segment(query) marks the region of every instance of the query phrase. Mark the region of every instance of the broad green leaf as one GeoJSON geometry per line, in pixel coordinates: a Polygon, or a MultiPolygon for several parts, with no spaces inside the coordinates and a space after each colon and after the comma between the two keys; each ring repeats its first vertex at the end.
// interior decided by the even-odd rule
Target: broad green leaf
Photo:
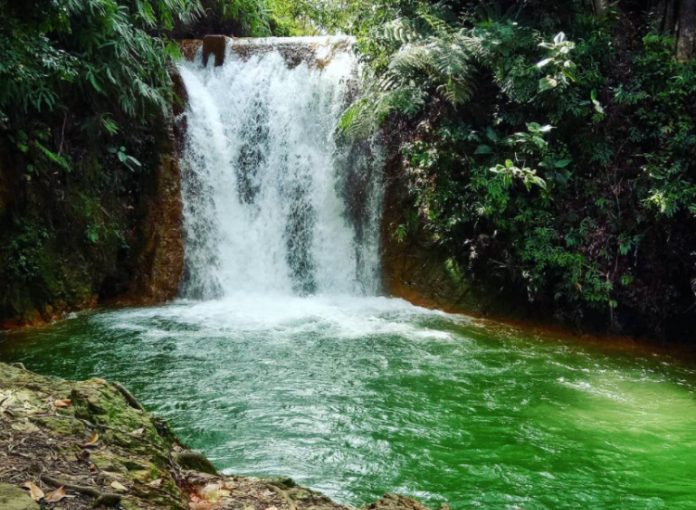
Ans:
{"type": "Polygon", "coordinates": [[[556,88],[558,85],[558,81],[554,78],[548,76],[539,80],[539,91],[544,92],[556,88]]]}

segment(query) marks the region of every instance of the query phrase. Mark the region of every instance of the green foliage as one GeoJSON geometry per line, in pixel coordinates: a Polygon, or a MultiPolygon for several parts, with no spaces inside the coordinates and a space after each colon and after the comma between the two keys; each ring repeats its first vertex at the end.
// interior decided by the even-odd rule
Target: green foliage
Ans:
{"type": "Polygon", "coordinates": [[[397,48],[390,56],[388,63],[383,69],[378,69],[379,75],[369,81],[370,87],[365,96],[349,109],[342,119],[340,127],[352,136],[364,136],[370,131],[375,131],[391,114],[399,112],[413,118],[428,105],[427,97],[444,99],[454,106],[464,104],[472,98],[474,91],[473,73],[475,69],[473,63],[482,53],[481,42],[478,37],[464,30],[454,30],[441,20],[423,9],[414,21],[398,19],[388,24],[372,34],[374,38],[389,47],[397,48]]]}
{"type": "Polygon", "coordinates": [[[257,0],[218,0],[222,5],[222,9],[225,17],[240,20],[244,33],[255,36],[266,35],[270,35],[271,31],[268,7],[264,3],[257,0]]]}
{"type": "Polygon", "coordinates": [[[567,40],[564,33],[560,32],[554,37],[552,42],[542,42],[540,46],[548,51],[549,56],[538,62],[536,66],[549,74],[540,79],[539,84],[539,91],[543,92],[559,87],[566,88],[571,82],[575,81],[574,72],[576,66],[570,58],[570,54],[575,47],[574,43],[567,40]]]}
{"type": "Polygon", "coordinates": [[[652,24],[635,13],[611,8],[605,17],[596,17],[579,1],[568,0],[552,6],[539,2],[473,2],[453,16],[455,2],[404,2],[390,11],[395,21],[385,22],[380,16],[389,9],[380,4],[374,24],[364,23],[360,46],[367,69],[368,91],[347,110],[339,127],[351,136],[362,137],[381,129],[400,129],[404,169],[418,223],[400,225],[397,237],[424,232],[448,251],[467,274],[574,320],[589,316],[614,327],[631,322],[663,333],[668,317],[682,317],[694,308],[690,280],[696,276],[696,109],[696,63],[675,60],[673,40],[643,28],[652,24]]]}
{"type": "Polygon", "coordinates": [[[20,153],[19,159],[29,174],[58,170],[68,172],[73,169],[72,141],[116,137],[120,130],[122,146],[136,145],[137,134],[169,109],[172,99],[171,85],[167,67],[169,57],[175,53],[170,42],[156,35],[158,31],[171,29],[175,22],[188,22],[199,12],[197,3],[179,0],[57,0],[48,4],[36,1],[14,2],[3,0],[0,4],[4,14],[0,29],[0,128],[13,145],[7,150],[20,153]]]}
{"type": "Polygon", "coordinates": [[[58,303],[68,306],[89,299],[115,270],[117,260],[127,248],[131,217],[156,156],[155,144],[172,104],[172,88],[169,76],[169,61],[178,51],[164,36],[176,23],[189,23],[201,12],[198,3],[185,0],[30,0],[19,2],[0,0],[3,16],[0,29],[0,193],[8,197],[0,212],[0,319],[26,316],[58,303]]]}
{"type": "MultiPolygon", "coordinates": [[[[358,36],[367,35],[373,27],[379,26],[393,20],[401,14],[406,12],[410,13],[418,6],[419,2],[411,0],[268,0],[266,5],[270,13],[278,35],[296,35],[335,34],[344,33],[358,36]]],[[[369,46],[371,42],[365,39],[364,43],[369,46]]]]}
{"type": "Polygon", "coordinates": [[[24,281],[28,281],[38,276],[41,270],[40,261],[42,257],[43,247],[49,237],[48,231],[44,227],[36,225],[30,220],[16,223],[17,233],[8,245],[4,249],[4,254],[3,261],[7,271],[15,277],[24,281]]]}
{"type": "Polygon", "coordinates": [[[50,114],[68,107],[68,96],[79,96],[97,106],[106,105],[131,118],[145,115],[153,108],[164,108],[171,96],[166,71],[166,61],[170,50],[165,41],[151,35],[150,30],[171,28],[175,17],[188,20],[194,14],[193,3],[181,0],[120,2],[113,0],[60,0],[46,6],[42,3],[24,2],[20,6],[15,2],[2,1],[1,6],[5,15],[0,30],[2,39],[0,77],[0,110],[4,122],[12,121],[14,115],[50,114]]]}
{"type": "Polygon", "coordinates": [[[237,36],[269,36],[276,28],[274,24],[269,6],[270,0],[197,0],[201,5],[201,10],[203,14],[192,22],[179,24],[174,32],[177,38],[199,38],[206,34],[214,34],[218,33],[237,36]]]}

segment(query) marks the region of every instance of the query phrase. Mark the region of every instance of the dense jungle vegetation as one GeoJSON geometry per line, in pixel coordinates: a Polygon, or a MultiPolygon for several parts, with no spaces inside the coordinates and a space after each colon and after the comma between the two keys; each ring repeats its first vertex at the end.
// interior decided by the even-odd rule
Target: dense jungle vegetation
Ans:
{"type": "Polygon", "coordinates": [[[696,320],[696,62],[696,1],[544,1],[304,0],[64,0],[16,2],[1,0],[0,102],[0,320],[41,315],[118,295],[128,282],[146,197],[175,102],[170,72],[178,51],[172,40],[212,33],[259,36],[341,32],[355,34],[366,71],[367,93],[343,115],[343,134],[360,139],[384,127],[393,161],[409,190],[403,222],[391,234],[404,242],[415,239],[445,253],[450,271],[524,305],[532,315],[603,329],[679,339],[696,320]]]}
{"type": "Polygon", "coordinates": [[[411,213],[395,233],[401,237],[415,236],[444,250],[456,275],[475,280],[509,300],[515,295],[534,316],[554,316],[563,321],[615,331],[678,337],[696,322],[693,297],[696,290],[696,186],[696,74],[693,2],[534,2],[406,2],[383,15],[361,45],[374,75],[369,93],[346,113],[343,127],[349,134],[360,135],[386,123],[387,131],[400,133],[399,146],[411,198],[411,213]]]}

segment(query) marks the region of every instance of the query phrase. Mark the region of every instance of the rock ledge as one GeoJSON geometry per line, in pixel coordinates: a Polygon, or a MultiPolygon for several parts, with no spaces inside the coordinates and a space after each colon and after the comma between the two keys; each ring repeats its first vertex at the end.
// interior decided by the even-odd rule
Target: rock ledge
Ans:
{"type": "MultiPolygon", "coordinates": [[[[10,510],[114,508],[153,510],[167,509],[202,510],[352,510],[320,494],[298,486],[290,479],[265,479],[218,475],[212,465],[204,456],[186,449],[177,439],[165,423],[146,412],[121,386],[99,379],[76,382],[38,375],[18,366],[0,363],[0,508],[10,510]]],[[[383,499],[366,507],[371,510],[428,510],[416,501],[396,495],[386,495],[383,499]]]]}

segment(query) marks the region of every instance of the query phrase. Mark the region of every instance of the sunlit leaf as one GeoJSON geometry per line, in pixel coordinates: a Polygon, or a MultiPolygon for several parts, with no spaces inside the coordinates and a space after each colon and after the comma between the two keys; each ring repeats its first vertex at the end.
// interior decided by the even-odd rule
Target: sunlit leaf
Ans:
{"type": "Polygon", "coordinates": [[[117,491],[122,492],[126,492],[129,490],[124,485],[117,481],[113,481],[110,485],[110,487],[117,491]]]}
{"type": "Polygon", "coordinates": [[[57,400],[54,400],[52,404],[53,404],[53,407],[58,408],[65,408],[69,407],[72,403],[70,399],[61,399],[57,400]]]}
{"type": "Polygon", "coordinates": [[[49,503],[55,503],[60,501],[67,496],[63,486],[62,488],[62,486],[57,489],[49,493],[46,497],[46,501],[49,503]]]}
{"type": "Polygon", "coordinates": [[[163,480],[162,478],[158,478],[148,483],[147,485],[153,487],[158,488],[162,486],[163,480]]]}
{"type": "Polygon", "coordinates": [[[547,76],[539,80],[539,91],[544,92],[555,88],[558,86],[558,82],[555,78],[547,76]]]}
{"type": "Polygon", "coordinates": [[[39,501],[45,497],[44,491],[31,481],[26,481],[23,486],[29,490],[31,498],[35,501],[39,501]]]}
{"type": "Polygon", "coordinates": [[[86,443],[82,444],[83,447],[87,447],[87,448],[96,446],[99,440],[99,435],[98,433],[94,433],[86,443]]]}

